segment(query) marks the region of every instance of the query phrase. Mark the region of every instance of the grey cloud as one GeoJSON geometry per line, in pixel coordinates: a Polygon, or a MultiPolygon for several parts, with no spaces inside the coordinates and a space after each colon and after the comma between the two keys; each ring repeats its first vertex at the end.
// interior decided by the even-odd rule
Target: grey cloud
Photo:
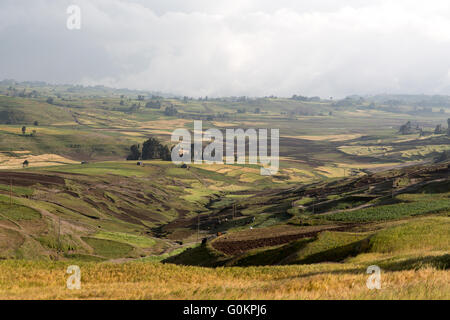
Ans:
{"type": "Polygon", "coordinates": [[[355,93],[429,93],[450,94],[450,10],[445,0],[426,4],[422,1],[311,1],[236,1],[126,0],[20,1],[3,0],[0,6],[0,78],[95,84],[163,91],[196,96],[243,95],[284,95],[298,94],[328,96],[343,96],[355,93]],[[65,28],[67,6],[72,3],[80,5],[82,12],[82,30],[70,31],[65,28]]]}

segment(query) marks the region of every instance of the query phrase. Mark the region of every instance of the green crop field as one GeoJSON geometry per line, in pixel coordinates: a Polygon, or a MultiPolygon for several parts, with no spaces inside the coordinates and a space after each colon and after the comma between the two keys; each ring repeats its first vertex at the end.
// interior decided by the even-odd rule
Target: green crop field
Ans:
{"type": "Polygon", "coordinates": [[[418,201],[410,203],[403,203],[380,206],[352,211],[335,213],[325,217],[329,220],[340,221],[355,221],[359,222],[368,221],[378,221],[396,219],[404,217],[441,212],[450,210],[450,199],[438,199],[440,200],[433,199],[433,201],[418,201]]]}

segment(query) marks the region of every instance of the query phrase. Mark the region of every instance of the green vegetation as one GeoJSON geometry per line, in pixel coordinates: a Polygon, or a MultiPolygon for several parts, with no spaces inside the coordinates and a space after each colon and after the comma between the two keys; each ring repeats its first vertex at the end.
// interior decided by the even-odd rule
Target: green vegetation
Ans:
{"type": "Polygon", "coordinates": [[[135,246],[144,248],[153,246],[156,242],[155,240],[147,237],[130,234],[126,233],[116,232],[111,232],[101,231],[94,236],[98,239],[111,240],[128,244],[135,246]]]}
{"type": "Polygon", "coordinates": [[[417,250],[422,251],[426,250],[430,251],[437,250],[448,250],[450,246],[450,222],[449,218],[443,217],[433,217],[414,220],[398,226],[388,228],[380,231],[370,238],[370,252],[390,253],[406,251],[412,251],[417,250]]]}
{"type": "Polygon", "coordinates": [[[287,258],[284,262],[292,264],[317,263],[327,261],[341,261],[349,256],[358,254],[364,250],[364,245],[363,239],[367,238],[367,235],[359,233],[359,234],[336,232],[324,232],[319,235],[317,239],[307,244],[303,248],[287,258]]]}
{"type": "Polygon", "coordinates": [[[0,184],[0,190],[6,191],[9,192],[11,189],[12,191],[13,195],[14,194],[27,196],[25,195],[32,195],[33,193],[33,189],[25,187],[15,186],[12,187],[12,190],[11,187],[8,185],[0,184]]]}
{"type": "Polygon", "coordinates": [[[338,221],[353,221],[357,222],[374,221],[380,221],[396,219],[411,216],[442,212],[450,209],[450,199],[441,199],[443,200],[425,201],[418,201],[410,203],[403,203],[367,208],[353,211],[341,212],[325,216],[327,220],[338,221]]]}
{"type": "Polygon", "coordinates": [[[0,203],[0,220],[8,219],[15,220],[27,220],[40,219],[41,217],[40,213],[35,210],[25,206],[14,204],[12,206],[8,205],[10,204],[0,203]]]}
{"type": "Polygon", "coordinates": [[[314,239],[307,238],[305,239],[301,239],[286,245],[272,248],[258,249],[249,252],[243,256],[230,263],[236,266],[243,266],[274,265],[279,264],[286,261],[289,259],[314,239]]]}
{"type": "Polygon", "coordinates": [[[94,249],[94,254],[110,259],[123,257],[128,255],[132,251],[133,247],[127,244],[109,240],[98,239],[96,238],[83,237],[82,239],[90,246],[94,249]]]}
{"type": "Polygon", "coordinates": [[[184,250],[178,255],[173,255],[163,261],[165,262],[178,264],[185,265],[202,266],[209,267],[213,266],[222,265],[228,260],[225,255],[215,250],[209,245],[202,245],[184,250]]]}

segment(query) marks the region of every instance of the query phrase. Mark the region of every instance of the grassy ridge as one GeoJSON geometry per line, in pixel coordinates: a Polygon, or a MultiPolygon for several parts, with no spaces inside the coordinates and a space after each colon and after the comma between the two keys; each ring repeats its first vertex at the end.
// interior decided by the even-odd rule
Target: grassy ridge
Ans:
{"type": "Polygon", "coordinates": [[[370,252],[388,253],[409,251],[418,250],[422,251],[431,250],[449,250],[450,246],[450,219],[446,217],[432,217],[428,218],[423,218],[406,223],[399,226],[392,227],[378,232],[370,238],[370,252]]]}
{"type": "Polygon", "coordinates": [[[410,203],[403,203],[388,205],[374,207],[351,211],[335,213],[326,216],[326,220],[337,221],[348,221],[359,222],[376,221],[391,220],[406,217],[439,212],[450,209],[450,199],[439,199],[441,200],[425,201],[417,201],[410,203]]]}
{"type": "MultiPolygon", "coordinates": [[[[415,220],[406,220],[378,231],[360,233],[325,231],[320,233],[317,237],[301,239],[284,245],[251,250],[243,254],[235,256],[226,256],[215,250],[209,245],[200,246],[192,250],[188,250],[177,256],[167,259],[166,262],[185,265],[216,266],[220,265],[235,266],[248,266],[294,264],[304,264],[345,261],[369,254],[387,254],[400,256],[412,253],[420,253],[424,255],[434,252],[446,252],[450,247],[450,236],[450,217],[433,217],[419,218],[415,220]]],[[[445,268],[450,267],[449,261],[445,264],[445,268]]]]}

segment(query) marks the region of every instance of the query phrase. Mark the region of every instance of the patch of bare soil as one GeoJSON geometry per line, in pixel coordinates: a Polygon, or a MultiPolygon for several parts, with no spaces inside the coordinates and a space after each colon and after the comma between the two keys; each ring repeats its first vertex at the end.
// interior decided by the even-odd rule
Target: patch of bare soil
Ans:
{"type": "Polygon", "coordinates": [[[293,241],[303,238],[308,238],[317,236],[318,233],[326,230],[331,231],[347,231],[355,227],[355,224],[340,226],[324,226],[313,229],[306,229],[294,234],[286,234],[269,237],[265,237],[253,239],[241,240],[228,240],[226,236],[224,236],[212,242],[213,248],[229,255],[233,255],[242,253],[246,251],[258,248],[281,245],[293,241]]]}
{"type": "Polygon", "coordinates": [[[62,177],[54,175],[49,175],[41,174],[26,172],[12,172],[7,171],[3,172],[0,172],[0,183],[5,184],[9,184],[12,179],[13,185],[20,186],[29,186],[37,184],[48,185],[64,185],[66,181],[62,177]]]}

